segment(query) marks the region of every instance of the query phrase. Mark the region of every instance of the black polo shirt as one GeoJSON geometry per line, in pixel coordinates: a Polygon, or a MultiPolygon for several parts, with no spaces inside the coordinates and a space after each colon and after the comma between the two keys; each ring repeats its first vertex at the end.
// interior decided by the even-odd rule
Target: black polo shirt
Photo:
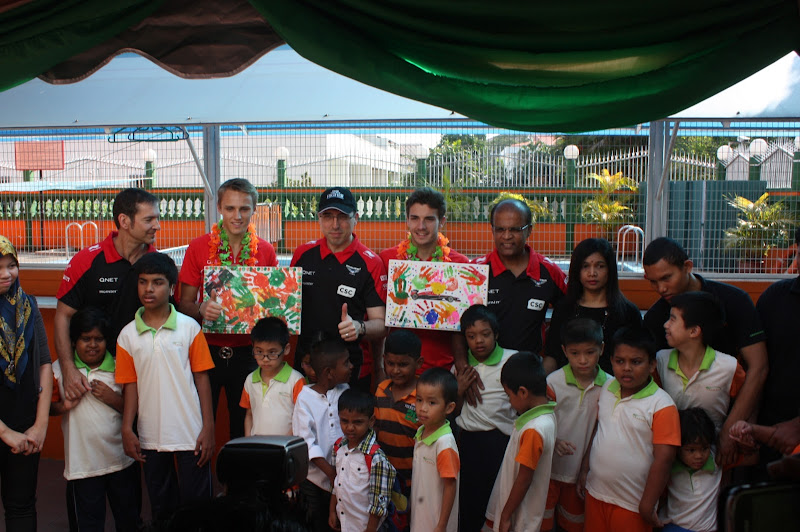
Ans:
{"type": "MultiPolygon", "coordinates": [[[[320,330],[333,337],[339,337],[338,327],[344,302],[348,304],[348,314],[355,320],[366,320],[366,312],[368,308],[385,306],[386,292],[386,272],[379,256],[361,244],[355,234],[353,240],[347,248],[335,254],[329,249],[325,238],[302,245],[296,249],[290,265],[303,267],[301,331],[297,346],[298,360],[309,351],[314,334],[320,330]]],[[[355,340],[347,343],[353,365],[357,367],[362,364],[363,356],[359,341],[355,340]]]]}
{"type": "MultiPolygon", "coordinates": [[[[765,340],[765,335],[755,307],[749,295],[738,287],[705,279],[699,275],[695,274],[701,284],[700,290],[712,294],[718,298],[724,307],[725,315],[725,324],[710,344],[715,350],[738,357],[740,348],[749,346],[765,340]]],[[[651,333],[655,339],[659,349],[669,348],[665,337],[664,324],[669,319],[670,305],[666,299],[661,298],[648,310],[644,318],[644,325],[651,333]]]]}
{"type": "Polygon", "coordinates": [[[557,302],[566,292],[565,274],[554,262],[526,246],[529,256],[528,268],[517,277],[504,266],[496,250],[489,254],[474,260],[474,264],[486,264],[490,265],[488,308],[496,314],[500,323],[499,344],[508,349],[523,350],[541,354],[544,343],[543,339],[547,308],[557,302]]]}
{"type": "MultiPolygon", "coordinates": [[[[117,337],[122,328],[134,319],[135,313],[141,305],[138,296],[137,281],[132,264],[117,252],[113,240],[119,234],[115,230],[103,241],[80,251],[71,259],[65,271],[56,297],[61,302],[76,310],[89,306],[93,306],[107,312],[108,316],[111,321],[112,337],[107,339],[107,347],[111,354],[115,352],[117,337]]],[[[153,252],[157,249],[151,245],[147,252],[153,252]]]]}
{"type": "Polygon", "coordinates": [[[757,311],[765,330],[769,364],[769,371],[763,391],[763,402],[759,416],[759,424],[770,425],[800,416],[800,387],[797,383],[800,372],[800,345],[797,327],[800,323],[800,277],[793,279],[787,279],[776,282],[766,289],[758,300],[757,311]]]}

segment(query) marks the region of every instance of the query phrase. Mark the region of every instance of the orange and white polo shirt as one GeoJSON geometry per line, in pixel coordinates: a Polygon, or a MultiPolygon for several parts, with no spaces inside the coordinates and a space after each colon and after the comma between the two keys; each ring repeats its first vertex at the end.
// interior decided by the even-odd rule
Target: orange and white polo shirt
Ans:
{"type": "Polygon", "coordinates": [[[657,352],[657,377],[661,386],[673,399],[678,409],[682,410],[693,407],[701,407],[708,413],[715,425],[716,430],[719,431],[727,417],[731,399],[737,395],[745,380],[745,371],[735,357],[716,351],[708,345],[706,351],[698,371],[690,378],[686,377],[679,365],[679,356],[676,349],[665,349],[657,352]]]}
{"type": "Polygon", "coordinates": [[[257,368],[245,380],[239,405],[243,408],[252,410],[253,423],[251,433],[246,435],[292,435],[292,420],[295,402],[305,383],[304,376],[292,368],[288,363],[284,363],[280,371],[268,382],[264,382],[261,375],[261,367],[257,368]]]}
{"type": "Polygon", "coordinates": [[[653,445],[658,444],[680,446],[681,438],[678,411],[673,400],[651,378],[649,384],[632,396],[621,398],[619,380],[607,381],[600,395],[598,407],[598,428],[590,453],[590,466],[586,488],[595,499],[638,513],[639,505],[653,459],[653,445]]]}
{"type": "Polygon", "coordinates": [[[416,435],[413,462],[413,478],[410,503],[411,518],[410,529],[416,531],[430,531],[435,529],[439,521],[443,497],[443,478],[456,478],[456,491],[454,503],[446,529],[449,532],[458,532],[458,488],[460,476],[460,461],[457,445],[448,421],[442,426],[426,438],[422,438],[424,426],[419,428],[416,435]]]}
{"type": "Polygon", "coordinates": [[[576,483],[582,459],[588,445],[597,419],[598,403],[602,388],[606,381],[613,378],[598,366],[595,380],[585,389],[579,384],[570,365],[561,368],[547,376],[548,397],[556,402],[555,415],[557,422],[557,439],[568,441],[575,446],[575,452],[571,455],[559,456],[554,453],[551,474],[552,479],[567,483],[576,483]]]}

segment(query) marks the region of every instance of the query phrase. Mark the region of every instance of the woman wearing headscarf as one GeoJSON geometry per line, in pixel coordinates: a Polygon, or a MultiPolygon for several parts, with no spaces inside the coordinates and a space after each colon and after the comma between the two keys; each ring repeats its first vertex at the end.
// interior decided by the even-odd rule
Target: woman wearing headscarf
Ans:
{"type": "Polygon", "coordinates": [[[20,285],[18,255],[13,245],[5,236],[0,236],[0,375],[2,379],[0,386],[0,492],[5,512],[6,531],[36,531],[36,492],[39,458],[46,435],[53,382],[51,360],[43,321],[35,299],[24,292],[20,285]]]}

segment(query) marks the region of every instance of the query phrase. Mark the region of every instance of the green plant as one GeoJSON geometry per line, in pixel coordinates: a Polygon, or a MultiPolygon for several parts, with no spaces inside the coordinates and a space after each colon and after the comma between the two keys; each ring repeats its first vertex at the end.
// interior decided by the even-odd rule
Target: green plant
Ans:
{"type": "Polygon", "coordinates": [[[723,241],[725,247],[736,251],[740,259],[754,259],[763,260],[769,253],[770,249],[779,246],[784,247],[788,246],[791,240],[791,232],[794,222],[791,216],[787,213],[785,205],[780,201],[769,204],[769,193],[765,193],[754,202],[742,196],[726,197],[726,202],[740,213],[736,225],[727,229],[723,241]]]}
{"type": "Polygon", "coordinates": [[[529,199],[519,194],[507,192],[501,192],[490,204],[490,208],[502,201],[506,199],[515,199],[523,202],[527,204],[531,211],[534,225],[538,222],[553,221],[553,214],[548,205],[548,204],[541,200],[535,199],[529,199]]]}
{"type": "Polygon", "coordinates": [[[607,169],[603,169],[601,174],[593,173],[587,176],[591,180],[599,187],[600,191],[595,195],[581,204],[581,214],[587,221],[600,225],[604,237],[611,241],[614,229],[626,221],[632,219],[633,215],[630,208],[626,204],[626,197],[617,195],[618,192],[626,189],[634,192],[638,191],[638,185],[633,179],[623,176],[621,171],[612,175],[607,169]]]}

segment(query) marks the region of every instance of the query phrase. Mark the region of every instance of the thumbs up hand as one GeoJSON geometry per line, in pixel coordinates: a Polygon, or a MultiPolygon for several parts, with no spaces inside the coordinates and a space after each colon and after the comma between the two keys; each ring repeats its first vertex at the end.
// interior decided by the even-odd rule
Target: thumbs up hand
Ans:
{"type": "Polygon", "coordinates": [[[338,330],[343,340],[350,342],[358,340],[357,322],[353,320],[351,316],[349,316],[347,303],[342,304],[341,320],[338,326],[338,330]]]}
{"type": "Polygon", "coordinates": [[[201,303],[199,310],[202,318],[209,321],[216,321],[222,313],[223,307],[219,304],[217,291],[216,289],[211,291],[210,297],[201,303]]]}

